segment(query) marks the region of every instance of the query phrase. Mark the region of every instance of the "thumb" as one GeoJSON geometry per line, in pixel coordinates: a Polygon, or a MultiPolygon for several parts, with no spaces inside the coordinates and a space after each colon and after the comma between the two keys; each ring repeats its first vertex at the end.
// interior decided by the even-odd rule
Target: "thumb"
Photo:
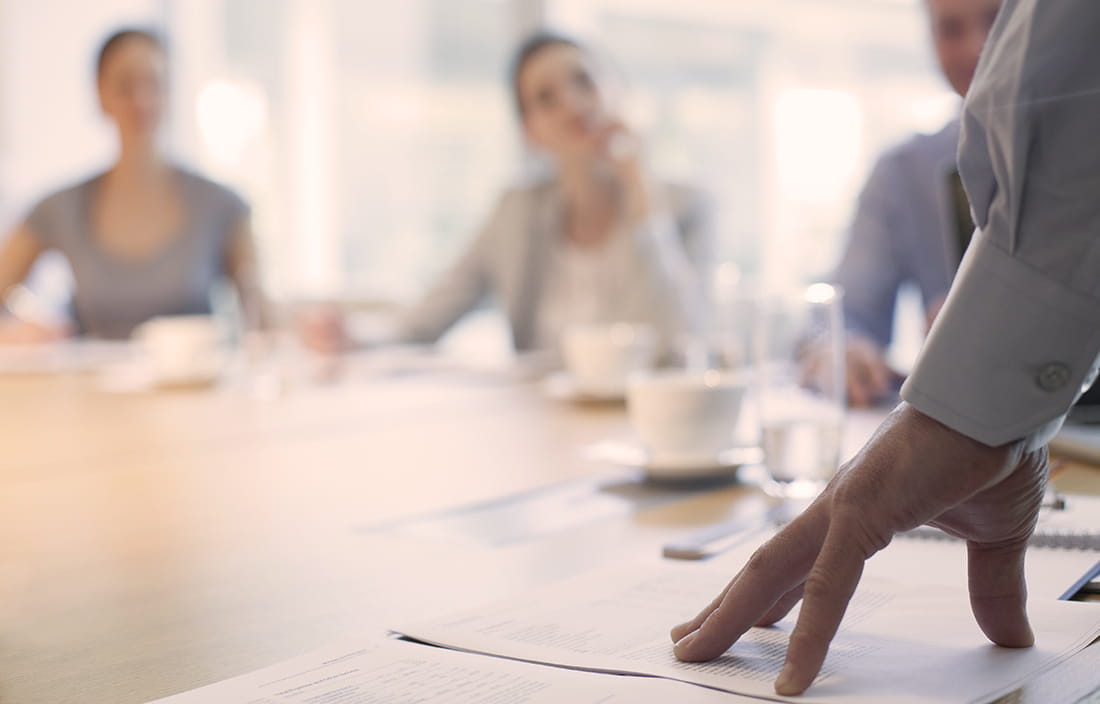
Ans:
{"type": "Polygon", "coordinates": [[[1028,621],[1026,610],[1027,590],[1025,580],[1024,567],[1027,537],[993,545],[968,542],[969,587],[971,606],[976,620],[987,637],[998,645],[1008,647],[1029,647],[1034,644],[1034,636],[1028,621]]]}

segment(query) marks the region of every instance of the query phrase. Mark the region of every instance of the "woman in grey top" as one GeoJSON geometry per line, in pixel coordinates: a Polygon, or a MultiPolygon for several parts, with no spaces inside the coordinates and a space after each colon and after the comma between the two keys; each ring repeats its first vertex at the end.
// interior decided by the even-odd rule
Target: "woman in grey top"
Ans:
{"type": "Polygon", "coordinates": [[[158,315],[209,314],[211,288],[225,277],[236,284],[246,316],[258,325],[261,305],[249,219],[249,208],[243,200],[229,190],[170,162],[161,151],[158,137],[166,105],[166,56],[163,44],[155,34],[141,30],[125,30],[112,35],[101,48],[96,65],[98,94],[103,111],[117,127],[120,149],[117,161],[105,172],[43,199],[0,248],[0,295],[24,280],[40,253],[57,248],[67,258],[74,275],[71,328],[58,329],[0,314],[0,342],[37,341],[52,339],[72,332],[107,339],[126,338],[138,324],[158,315]]]}
{"type": "MultiPolygon", "coordinates": [[[[418,304],[400,314],[391,338],[407,342],[433,342],[488,295],[492,295],[508,315],[515,350],[556,349],[561,330],[573,323],[645,322],[654,325],[668,347],[680,334],[698,331],[703,319],[711,232],[707,202],[697,190],[655,182],[644,166],[639,141],[615,116],[601,85],[594,57],[574,40],[559,35],[538,34],[524,42],[512,65],[512,90],[527,143],[553,160],[554,177],[546,182],[506,191],[485,227],[459,259],[418,304]]],[[[350,344],[337,315],[317,311],[303,322],[305,342],[322,353],[336,351],[350,344]]]]}

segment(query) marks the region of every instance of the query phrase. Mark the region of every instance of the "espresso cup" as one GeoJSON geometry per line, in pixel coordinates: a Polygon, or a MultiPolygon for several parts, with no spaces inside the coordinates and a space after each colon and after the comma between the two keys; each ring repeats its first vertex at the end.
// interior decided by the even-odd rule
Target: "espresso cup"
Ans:
{"type": "Polygon", "coordinates": [[[648,454],[648,465],[673,468],[681,464],[685,470],[695,468],[712,461],[716,464],[720,455],[734,446],[736,428],[747,386],[743,375],[718,371],[667,370],[632,377],[627,388],[628,416],[635,432],[648,454]]]}
{"type": "Polygon", "coordinates": [[[148,364],[153,381],[160,386],[199,386],[212,384],[219,377],[223,362],[223,353],[219,326],[213,316],[168,316],[153,318],[138,326],[132,336],[148,364]]]}
{"type": "Polygon", "coordinates": [[[578,390],[584,393],[621,396],[625,391],[627,379],[633,374],[650,368],[654,365],[657,354],[657,337],[653,327],[644,324],[614,323],[610,324],[589,324],[569,326],[564,330],[561,345],[564,365],[571,375],[578,390]]]}

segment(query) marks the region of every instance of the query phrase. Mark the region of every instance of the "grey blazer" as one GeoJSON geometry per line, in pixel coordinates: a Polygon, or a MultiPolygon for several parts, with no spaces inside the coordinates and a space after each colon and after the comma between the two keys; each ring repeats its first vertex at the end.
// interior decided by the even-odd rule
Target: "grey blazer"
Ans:
{"type": "MultiPolygon", "coordinates": [[[[509,320],[515,351],[528,351],[534,347],[545,268],[551,249],[563,235],[563,200],[553,182],[505,191],[491,217],[470,246],[419,302],[403,313],[398,320],[398,338],[404,342],[427,343],[436,341],[459,319],[489,296],[496,300],[509,320]]],[[[707,275],[711,257],[712,238],[710,204],[700,191],[682,186],[664,185],[667,214],[654,216],[632,233],[619,233],[630,237],[631,246],[626,249],[634,284],[615,303],[618,320],[653,323],[667,345],[681,334],[699,331],[706,312],[707,275]]]]}
{"type": "Polygon", "coordinates": [[[1100,56],[1100,3],[1095,0],[1006,0],[986,44],[963,109],[959,165],[978,231],[901,396],[922,412],[984,444],[995,446],[1025,437],[1028,449],[1039,448],[1060,427],[1062,416],[1100,369],[1100,140],[1096,137],[1100,108],[1100,56]]]}

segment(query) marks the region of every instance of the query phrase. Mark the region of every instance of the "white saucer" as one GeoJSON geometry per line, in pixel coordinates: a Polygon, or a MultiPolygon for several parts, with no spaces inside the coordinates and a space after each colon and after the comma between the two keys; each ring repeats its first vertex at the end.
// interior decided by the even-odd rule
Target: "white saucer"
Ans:
{"type": "Polygon", "coordinates": [[[573,375],[567,371],[558,371],[547,376],[544,380],[543,385],[548,395],[559,400],[578,402],[620,402],[625,400],[626,391],[625,387],[610,385],[597,388],[583,387],[573,375]]]}
{"type": "Polygon", "coordinates": [[[608,440],[585,448],[583,453],[588,459],[635,467],[643,470],[648,477],[656,479],[699,479],[731,474],[743,466],[762,462],[761,448],[750,446],[729,448],[716,454],[693,454],[652,456],[639,442],[608,440]]]}

